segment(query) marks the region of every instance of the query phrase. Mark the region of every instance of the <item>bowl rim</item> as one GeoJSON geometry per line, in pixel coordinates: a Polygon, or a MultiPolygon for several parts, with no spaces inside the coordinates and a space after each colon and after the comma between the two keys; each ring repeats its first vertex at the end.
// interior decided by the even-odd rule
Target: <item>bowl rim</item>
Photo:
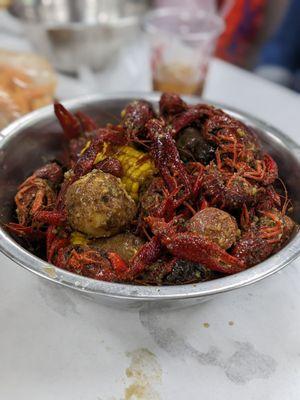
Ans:
{"type": "MultiPolygon", "coordinates": [[[[114,298],[133,300],[149,300],[147,301],[195,298],[209,296],[239,288],[261,280],[285,267],[300,255],[300,233],[299,230],[286,246],[278,252],[260,264],[234,275],[231,275],[210,281],[192,284],[165,286],[146,286],[100,281],[74,274],[56,267],[30,253],[18,244],[4,229],[0,226],[0,251],[13,261],[24,268],[50,281],[87,293],[114,298]]],[[[255,117],[223,104],[192,96],[182,96],[190,104],[201,102],[221,108],[235,117],[254,125],[259,129],[266,131],[273,139],[281,142],[295,158],[299,160],[300,146],[290,138],[277,129],[255,117]]],[[[121,93],[88,95],[69,100],[63,101],[64,106],[72,109],[103,101],[142,99],[157,103],[161,93],[123,92],[121,93]]],[[[0,133],[0,151],[6,143],[23,129],[31,126],[47,118],[54,117],[53,106],[47,106],[24,116],[11,124],[0,133]]]]}

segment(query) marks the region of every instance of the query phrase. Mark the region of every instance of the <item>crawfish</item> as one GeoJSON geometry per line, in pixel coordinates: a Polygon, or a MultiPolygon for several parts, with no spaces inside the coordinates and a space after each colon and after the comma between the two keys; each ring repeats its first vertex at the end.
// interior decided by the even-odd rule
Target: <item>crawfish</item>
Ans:
{"type": "Polygon", "coordinates": [[[235,163],[239,161],[248,163],[259,157],[260,153],[260,147],[255,134],[253,130],[237,120],[222,111],[211,106],[203,105],[197,105],[188,108],[186,111],[181,113],[173,119],[172,124],[173,129],[171,134],[175,137],[185,128],[195,125],[199,128],[202,136],[207,142],[215,144],[217,147],[221,158],[229,159],[235,163]]]}
{"type": "Polygon", "coordinates": [[[77,246],[71,245],[66,242],[61,242],[59,247],[56,247],[52,253],[48,255],[53,263],[57,266],[72,272],[99,280],[121,282],[131,281],[142,272],[149,265],[156,261],[160,253],[161,247],[159,240],[154,237],[151,241],[143,245],[134,257],[127,263],[122,259],[120,255],[114,252],[101,250],[95,248],[87,245],[77,246]]]}
{"type": "Polygon", "coordinates": [[[173,137],[177,137],[180,131],[181,131],[185,128],[195,125],[202,129],[204,123],[209,117],[209,116],[213,115],[214,109],[213,107],[205,105],[197,105],[195,106],[190,106],[184,111],[180,113],[175,115],[172,119],[171,123],[172,127],[172,133],[173,137]]]}
{"type": "Polygon", "coordinates": [[[248,228],[242,235],[240,239],[233,248],[231,254],[249,267],[253,266],[263,261],[272,254],[280,249],[291,235],[295,227],[294,221],[286,215],[283,215],[278,209],[270,209],[272,210],[258,212],[260,215],[253,218],[253,221],[248,228]]]}
{"type": "Polygon", "coordinates": [[[191,186],[189,177],[183,162],[181,161],[179,153],[174,140],[171,135],[171,131],[162,119],[152,119],[147,124],[147,136],[151,141],[151,154],[158,169],[169,191],[171,192],[181,186],[184,188],[184,193],[188,196],[191,191],[191,186]]]}
{"type": "Polygon", "coordinates": [[[160,98],[159,105],[160,115],[167,117],[173,117],[187,110],[188,108],[187,104],[176,94],[172,93],[163,93],[160,98]]]}
{"type": "Polygon", "coordinates": [[[127,278],[129,269],[127,264],[125,262],[117,253],[102,251],[86,245],[79,246],[61,242],[61,246],[57,247],[51,256],[52,256],[51,261],[58,267],[77,274],[99,280],[108,281],[115,281],[124,282],[127,278]]]}
{"type": "Polygon", "coordinates": [[[138,143],[145,143],[145,131],[146,123],[151,119],[155,117],[155,113],[151,104],[144,100],[135,100],[127,105],[125,109],[121,113],[122,121],[121,123],[127,134],[127,136],[130,141],[134,141],[138,143]]]}
{"type": "Polygon", "coordinates": [[[172,198],[168,196],[168,192],[165,186],[163,179],[159,177],[155,177],[151,182],[149,186],[146,190],[141,198],[141,205],[142,215],[145,216],[151,215],[158,216],[166,216],[168,219],[167,215],[173,218],[175,209],[174,208],[172,198]]]}
{"type": "Polygon", "coordinates": [[[81,164],[87,158],[86,155],[82,158],[83,153],[82,151],[85,147],[89,148],[92,144],[92,148],[98,147],[105,142],[121,145],[126,143],[124,131],[120,126],[114,126],[110,125],[105,128],[99,128],[94,120],[83,112],[79,111],[73,114],[59,103],[55,103],[54,107],[55,113],[63,129],[64,134],[69,142],[69,149],[70,167],[73,169],[80,159],[81,164]],[[95,142],[97,143],[95,147],[95,142]]]}
{"type": "MultiPolygon", "coordinates": [[[[191,162],[184,166],[181,162],[179,165],[184,168],[183,171],[184,176],[189,182],[189,186],[185,193],[180,184],[180,178],[175,175],[174,186],[171,184],[167,187],[168,179],[164,180],[163,178],[159,177],[154,178],[141,198],[141,202],[142,216],[153,216],[163,218],[167,221],[170,221],[175,215],[176,210],[182,205],[187,208],[186,212],[190,211],[194,213],[191,203],[193,204],[197,200],[202,184],[204,167],[201,163],[191,162]]],[[[163,154],[161,157],[165,162],[166,160],[163,154]]],[[[161,166],[160,172],[166,166],[161,166]]],[[[175,152],[175,162],[177,159],[177,155],[175,152]]],[[[167,173],[170,173],[167,166],[167,173]]],[[[181,212],[185,211],[182,208],[181,212]]]]}
{"type": "Polygon", "coordinates": [[[56,163],[50,163],[38,169],[18,187],[18,191],[15,197],[15,201],[17,208],[18,223],[8,223],[6,226],[9,231],[18,237],[33,242],[38,241],[45,238],[45,232],[42,228],[44,221],[40,221],[37,217],[39,213],[43,212],[48,213],[54,208],[56,200],[56,187],[61,181],[63,177],[63,173],[61,167],[56,163]]]}
{"type": "Polygon", "coordinates": [[[231,255],[215,243],[196,233],[182,230],[176,226],[176,221],[173,220],[167,223],[161,218],[148,217],[147,220],[154,234],[159,237],[162,245],[176,258],[198,263],[212,270],[227,274],[231,274],[239,272],[246,268],[245,263],[237,258],[231,255]]]}
{"type": "Polygon", "coordinates": [[[47,182],[47,181],[40,178],[32,177],[31,179],[27,179],[18,189],[18,191],[15,197],[15,201],[17,208],[17,212],[19,223],[24,226],[31,225],[33,217],[37,211],[44,207],[50,207],[54,205],[55,199],[55,194],[54,192],[47,182]]]}
{"type": "Polygon", "coordinates": [[[147,133],[147,137],[151,142],[150,152],[157,168],[162,178],[161,180],[155,180],[149,189],[150,199],[146,199],[146,208],[155,210],[154,215],[164,217],[168,220],[174,216],[175,210],[183,204],[192,194],[192,186],[190,177],[185,166],[180,158],[179,153],[169,127],[167,127],[162,119],[152,119],[146,124],[147,133]],[[154,204],[150,204],[152,198],[154,204]]]}
{"type": "Polygon", "coordinates": [[[90,117],[83,113],[79,111],[74,114],[69,111],[61,104],[57,102],[54,105],[54,111],[57,118],[63,130],[64,135],[68,141],[68,150],[67,154],[68,162],[69,166],[72,168],[78,159],[81,151],[85,146],[90,138],[93,137],[93,132],[97,129],[97,125],[90,117]]]}
{"type": "Polygon", "coordinates": [[[232,173],[227,170],[221,169],[212,161],[206,168],[203,176],[202,189],[204,195],[209,201],[210,205],[217,206],[222,209],[225,208],[230,210],[241,209],[244,203],[249,206],[256,204],[260,195],[263,190],[254,184],[252,184],[245,178],[238,173],[232,173]]]}
{"type": "Polygon", "coordinates": [[[213,115],[206,119],[203,128],[203,135],[206,140],[213,142],[218,146],[221,156],[226,158],[231,157],[234,163],[241,161],[249,164],[252,161],[259,158],[261,150],[256,135],[252,129],[241,122],[230,116],[221,110],[214,110],[213,115]]]}
{"type": "Polygon", "coordinates": [[[56,198],[55,188],[61,181],[63,177],[63,173],[61,167],[56,163],[50,163],[38,169],[19,186],[17,194],[15,196],[15,201],[17,208],[17,215],[19,224],[11,223],[7,225],[8,229],[19,236],[30,235],[32,232],[31,228],[39,228],[39,224],[35,219],[36,214],[42,210],[49,210],[54,207],[56,198]]]}
{"type": "Polygon", "coordinates": [[[88,132],[92,132],[97,129],[97,125],[95,121],[90,117],[83,112],[79,111],[73,114],[69,111],[60,103],[56,102],[54,105],[54,111],[57,118],[60,123],[62,128],[65,135],[69,140],[78,138],[80,136],[88,132]]]}
{"type": "Polygon", "coordinates": [[[147,189],[143,195],[141,199],[141,215],[144,219],[145,216],[154,216],[163,218],[167,221],[171,220],[175,215],[176,209],[182,204],[187,204],[182,198],[176,198],[180,189],[176,189],[172,192],[169,192],[162,178],[156,176],[152,181],[147,189]]]}
{"type": "MultiPolygon", "coordinates": [[[[253,160],[249,163],[241,161],[238,162],[231,159],[226,158],[223,163],[230,166],[240,174],[243,177],[250,181],[259,183],[263,186],[267,186],[273,183],[278,177],[278,169],[277,165],[275,161],[269,154],[265,154],[261,159],[257,159],[253,160]]],[[[220,166],[222,163],[220,160],[219,162],[220,166]]]]}
{"type": "Polygon", "coordinates": [[[81,154],[73,168],[75,180],[91,171],[94,168],[102,169],[106,172],[110,172],[110,168],[113,172],[112,175],[120,174],[122,173],[121,168],[118,161],[110,157],[109,150],[106,157],[100,162],[95,164],[96,158],[99,153],[104,150],[104,143],[109,143],[114,142],[114,144],[124,144],[123,138],[118,136],[119,135],[114,136],[114,131],[109,129],[105,129],[100,132],[91,141],[89,145],[85,151],[81,154]]]}

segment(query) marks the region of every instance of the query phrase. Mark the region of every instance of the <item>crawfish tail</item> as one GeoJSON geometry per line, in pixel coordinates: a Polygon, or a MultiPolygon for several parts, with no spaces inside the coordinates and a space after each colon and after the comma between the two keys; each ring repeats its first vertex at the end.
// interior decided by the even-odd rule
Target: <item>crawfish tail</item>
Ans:
{"type": "Polygon", "coordinates": [[[166,247],[175,257],[199,263],[212,270],[228,274],[232,274],[240,272],[245,269],[245,264],[225,251],[216,244],[199,235],[188,233],[179,233],[173,236],[164,236],[161,238],[162,242],[166,247]]]}
{"type": "Polygon", "coordinates": [[[130,263],[130,276],[134,277],[141,273],[145,268],[155,262],[158,258],[160,254],[162,246],[159,237],[154,236],[151,240],[143,245],[133,258],[130,263]]]}
{"type": "Polygon", "coordinates": [[[191,193],[191,183],[185,167],[181,159],[175,142],[171,135],[170,128],[166,127],[163,120],[153,119],[147,123],[147,128],[148,138],[152,141],[151,152],[155,162],[156,166],[159,170],[169,190],[173,191],[182,183],[187,193],[191,193]]]}
{"type": "Polygon", "coordinates": [[[187,110],[181,113],[173,119],[172,124],[172,133],[173,137],[176,137],[179,132],[183,129],[189,126],[194,122],[197,121],[202,118],[207,117],[212,114],[213,109],[211,106],[199,105],[200,106],[195,106],[191,107],[187,110]]]}
{"type": "Polygon", "coordinates": [[[67,217],[65,213],[60,211],[54,211],[40,210],[35,213],[33,219],[36,221],[40,222],[54,226],[59,226],[64,225],[67,219],[67,217]]]}

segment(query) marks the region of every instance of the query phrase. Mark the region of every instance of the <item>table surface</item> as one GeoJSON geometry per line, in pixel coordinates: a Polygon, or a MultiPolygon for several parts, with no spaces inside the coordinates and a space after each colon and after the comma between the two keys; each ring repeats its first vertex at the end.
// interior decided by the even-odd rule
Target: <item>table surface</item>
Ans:
{"type": "MultiPolygon", "coordinates": [[[[257,284],[229,293],[198,306],[174,311],[153,310],[135,311],[119,311],[91,302],[72,290],[51,285],[18,266],[4,256],[0,255],[0,398],[7,400],[23,399],[38,400],[133,400],[218,399],[295,400],[300,399],[300,279],[299,262],[295,262],[279,273],[257,284]]],[[[280,128],[300,143],[300,99],[298,95],[230,65],[214,60],[211,66],[205,92],[206,99],[222,102],[248,112],[280,128]]],[[[149,77],[143,56],[136,63],[121,58],[111,70],[92,78],[87,71],[81,71],[81,81],[60,76],[58,94],[65,98],[92,91],[135,90],[149,90],[149,77]],[[123,80],[124,72],[130,71],[132,79],[123,80]]],[[[0,45],[12,48],[28,48],[28,44],[20,38],[8,40],[3,31],[0,35],[0,45]]],[[[132,48],[133,55],[139,53],[138,48],[132,48]]]]}

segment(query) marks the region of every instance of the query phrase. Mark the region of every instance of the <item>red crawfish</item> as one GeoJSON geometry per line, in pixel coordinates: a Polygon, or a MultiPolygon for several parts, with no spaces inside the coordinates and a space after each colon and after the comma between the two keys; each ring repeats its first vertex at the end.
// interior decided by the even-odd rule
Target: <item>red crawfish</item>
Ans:
{"type": "Polygon", "coordinates": [[[203,176],[202,185],[202,191],[206,199],[209,200],[209,204],[224,209],[234,210],[242,208],[244,204],[251,206],[257,203],[260,193],[264,190],[257,185],[251,183],[245,178],[238,173],[233,173],[223,169],[219,169],[216,164],[212,162],[206,168],[203,176]]]}
{"type": "Polygon", "coordinates": [[[34,230],[41,225],[34,219],[37,213],[43,210],[50,210],[54,208],[56,199],[56,186],[62,181],[63,177],[62,168],[56,163],[50,163],[38,169],[19,186],[17,193],[15,196],[15,202],[17,209],[18,224],[14,223],[7,224],[8,229],[18,235],[23,237],[27,232],[28,236],[34,230]]]}
{"type": "Polygon", "coordinates": [[[178,230],[174,221],[167,223],[161,218],[148,217],[147,220],[154,234],[158,236],[163,246],[176,258],[199,263],[212,270],[228,274],[238,273],[246,268],[246,263],[231,255],[215,243],[196,233],[192,232],[178,230]]]}
{"type": "Polygon", "coordinates": [[[248,228],[242,235],[240,239],[233,248],[232,255],[249,267],[253,266],[263,261],[272,254],[280,249],[291,235],[295,228],[295,224],[293,220],[287,216],[282,214],[279,210],[273,209],[266,211],[260,211],[260,216],[253,219],[253,221],[248,228]]]}
{"type": "Polygon", "coordinates": [[[151,104],[144,100],[134,100],[125,107],[121,113],[122,120],[121,123],[122,127],[125,129],[127,136],[130,141],[135,141],[139,143],[145,143],[145,131],[146,123],[151,119],[155,117],[155,113],[151,104]]]}
{"type": "Polygon", "coordinates": [[[167,117],[173,117],[187,110],[188,108],[187,104],[176,94],[172,93],[163,93],[160,98],[159,105],[160,115],[167,117]]]}

